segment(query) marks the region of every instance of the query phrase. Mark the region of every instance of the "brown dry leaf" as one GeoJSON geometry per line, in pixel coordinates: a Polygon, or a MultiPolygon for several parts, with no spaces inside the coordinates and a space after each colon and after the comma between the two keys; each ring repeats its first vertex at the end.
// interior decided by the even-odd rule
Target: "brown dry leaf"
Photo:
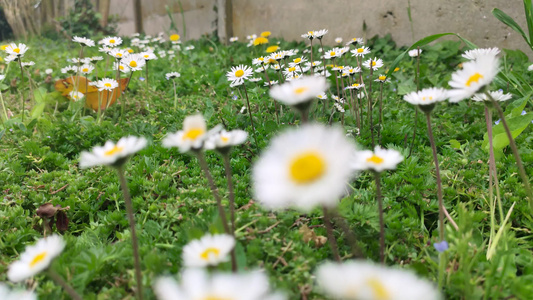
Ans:
{"type": "Polygon", "coordinates": [[[317,234],[305,224],[300,227],[299,232],[300,233],[302,234],[302,238],[305,243],[307,243],[311,241],[314,243],[315,247],[320,247],[324,245],[327,241],[327,237],[317,235],[317,234]]]}

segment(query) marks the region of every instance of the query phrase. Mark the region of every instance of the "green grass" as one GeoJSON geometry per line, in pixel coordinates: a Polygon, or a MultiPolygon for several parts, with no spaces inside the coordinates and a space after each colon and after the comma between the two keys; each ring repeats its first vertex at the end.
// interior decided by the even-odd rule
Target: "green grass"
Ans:
{"type": "MultiPolygon", "coordinates": [[[[127,97],[126,116],[120,120],[120,106],[112,106],[101,124],[96,123],[94,114],[89,112],[71,121],[72,111],[66,110],[67,102],[56,95],[51,84],[44,83],[43,69],[54,68],[54,77],[60,77],[59,68],[67,65],[66,58],[77,57],[77,47],[71,42],[34,39],[28,42],[30,49],[25,58],[35,60],[31,78],[46,91],[46,107],[38,119],[21,124],[19,117],[2,124],[3,135],[0,141],[0,188],[4,197],[0,204],[0,281],[6,281],[7,268],[29,244],[42,237],[42,220],[36,216],[36,208],[47,202],[68,207],[69,229],[63,234],[68,246],[52,266],[87,299],[112,299],[133,298],[135,285],[130,235],[121,191],[115,172],[105,166],[80,171],[78,164],[79,152],[128,135],[144,136],[151,141],[150,145],[133,157],[125,168],[136,213],[146,298],[153,299],[152,284],[157,275],[178,273],[182,269],[181,250],[187,242],[208,232],[223,232],[214,200],[195,157],[161,147],[161,140],[168,133],[179,130],[185,116],[199,112],[203,114],[211,127],[221,123],[228,129],[242,129],[252,133],[248,116],[239,112],[245,102],[235,89],[230,89],[225,74],[233,65],[247,64],[262,51],[240,44],[225,46],[207,39],[185,43],[197,47],[170,61],[165,57],[150,63],[150,91],[137,79],[145,73],[135,73],[127,97]],[[178,108],[174,112],[172,83],[164,79],[164,73],[178,70],[178,108]],[[53,114],[56,99],[60,99],[58,114],[53,114]]],[[[488,154],[481,145],[486,131],[482,104],[464,101],[458,104],[440,103],[434,111],[433,124],[442,173],[445,204],[461,228],[457,232],[449,225],[445,231],[450,246],[443,290],[447,299],[526,299],[533,294],[532,220],[525,193],[510,149],[504,148],[497,162],[504,213],[516,202],[514,210],[494,257],[489,261],[486,256],[490,230],[490,213],[488,201],[488,154]]],[[[298,299],[303,292],[310,299],[323,299],[314,287],[313,272],[319,263],[332,257],[328,245],[320,246],[304,242],[299,229],[306,224],[318,235],[327,236],[319,209],[306,215],[292,210],[271,213],[253,202],[250,172],[258,154],[250,141],[234,150],[231,159],[237,199],[237,255],[240,270],[264,268],[275,287],[287,293],[290,299],[298,299]]],[[[418,134],[412,155],[399,165],[398,170],[382,175],[385,209],[387,264],[413,270],[429,280],[437,281],[438,254],[432,245],[437,239],[438,210],[433,162],[424,120],[418,119],[418,134]]],[[[402,100],[402,95],[414,90],[414,59],[405,58],[384,89],[383,147],[397,149],[407,156],[413,127],[414,108],[402,100]]],[[[340,201],[339,211],[348,221],[365,256],[376,262],[379,256],[378,234],[379,229],[375,188],[371,174],[363,173],[351,183],[351,193],[340,201]]],[[[262,83],[248,83],[259,148],[265,148],[273,137],[285,128],[297,126],[300,118],[286,106],[279,126],[274,119],[274,105],[262,83]]],[[[421,87],[446,86],[452,72],[462,60],[460,42],[447,41],[424,47],[421,59],[421,87]]],[[[503,71],[493,86],[520,97],[530,91],[526,56],[517,51],[507,51],[503,71]]],[[[369,41],[373,56],[384,58],[385,68],[403,51],[388,38],[375,38],[369,41]]],[[[516,140],[529,177],[533,178],[533,136],[530,125],[516,140]]],[[[43,274],[28,285],[35,288],[41,299],[67,299],[66,295],[43,274]]],[[[14,87],[0,84],[7,105],[16,115],[20,110],[20,92],[30,98],[26,77],[24,84],[14,87]]],[[[207,159],[219,188],[227,200],[223,165],[220,157],[208,151],[207,159]]],[[[336,230],[341,256],[349,260],[350,250],[340,229],[336,230]]],[[[362,136],[350,135],[360,148],[370,148],[370,138],[364,130],[362,136]]],[[[329,119],[317,104],[310,117],[324,124],[329,119]]],[[[304,43],[280,41],[281,49],[304,48],[304,43]]],[[[345,117],[346,130],[355,130],[354,119],[347,113],[345,117]]],[[[5,83],[20,75],[12,63],[5,83]]],[[[527,99],[524,110],[530,111],[532,103],[527,99]]],[[[231,270],[227,262],[220,269],[231,270]]],[[[337,112],[333,122],[341,120],[337,112]]]]}

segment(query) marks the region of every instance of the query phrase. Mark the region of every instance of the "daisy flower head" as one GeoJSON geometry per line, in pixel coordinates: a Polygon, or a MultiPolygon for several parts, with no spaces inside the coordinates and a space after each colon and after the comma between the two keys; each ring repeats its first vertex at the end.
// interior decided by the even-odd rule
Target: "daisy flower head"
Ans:
{"type": "Polygon", "coordinates": [[[314,39],[315,37],[315,31],[309,31],[306,33],[301,35],[301,37],[306,38],[310,40],[314,39]]]}
{"type": "Polygon", "coordinates": [[[128,136],[120,139],[116,144],[112,141],[108,141],[102,146],[97,146],[92,149],[91,152],[83,151],[80,156],[80,168],[87,168],[95,166],[104,165],[115,167],[121,167],[127,160],[132,155],[146,147],[148,141],[143,137],[128,136]]]}
{"type": "Polygon", "coordinates": [[[342,55],[343,51],[341,48],[337,47],[334,48],[330,50],[325,52],[324,57],[326,59],[332,59],[338,57],[339,57],[342,55]]]}
{"type": "Polygon", "coordinates": [[[252,65],[262,65],[265,61],[265,57],[261,56],[262,57],[254,58],[252,61],[252,65]]]}
{"type": "Polygon", "coordinates": [[[120,72],[125,73],[129,73],[131,71],[129,67],[123,63],[121,62],[114,62],[113,65],[113,70],[115,70],[119,69],[120,72]]]}
{"type": "Polygon", "coordinates": [[[314,124],[307,124],[297,129],[291,129],[286,131],[273,139],[270,144],[253,167],[252,178],[255,197],[263,205],[268,208],[275,209],[295,207],[307,212],[317,205],[335,207],[340,197],[346,193],[347,184],[354,173],[348,162],[352,159],[355,147],[345,136],[344,131],[340,128],[314,124]]]}
{"type": "Polygon", "coordinates": [[[111,91],[118,87],[118,83],[115,79],[107,78],[103,78],[97,82],[96,85],[99,91],[108,90],[106,91],[111,91]]]}
{"type": "Polygon", "coordinates": [[[85,64],[81,66],[80,65],[79,71],[83,74],[88,74],[92,73],[93,69],[94,71],[94,66],[93,66],[89,64],[85,64]]]}
{"type": "Polygon", "coordinates": [[[219,132],[209,136],[205,143],[205,148],[209,150],[215,149],[222,153],[226,153],[230,150],[232,146],[236,146],[244,143],[248,136],[247,132],[242,130],[234,130],[230,131],[222,130],[219,132]]]}
{"type": "Polygon", "coordinates": [[[451,102],[458,102],[464,99],[472,97],[476,93],[489,84],[490,84],[499,71],[499,59],[493,55],[481,55],[477,59],[463,63],[463,69],[459,70],[452,74],[451,80],[449,84],[452,88],[448,93],[450,103],[451,102]]]}
{"type": "Polygon", "coordinates": [[[342,105],[343,104],[335,103],[334,102],[334,107],[337,108],[335,109],[341,113],[344,113],[345,111],[345,110],[342,105]]]}
{"type": "Polygon", "coordinates": [[[338,37],[336,38],[335,39],[335,43],[339,44],[342,43],[343,40],[342,37],[338,37]]]}
{"type": "Polygon", "coordinates": [[[363,86],[364,88],[364,84],[354,83],[350,85],[345,88],[346,89],[354,89],[358,90],[362,88],[363,86]]]}
{"type": "Polygon", "coordinates": [[[529,71],[533,71],[533,64],[532,64],[528,66],[527,70],[529,71]]]}
{"type": "Polygon", "coordinates": [[[343,263],[335,263],[327,262],[318,267],[316,273],[316,282],[325,295],[335,299],[352,300],[380,299],[395,300],[440,300],[441,297],[436,287],[428,281],[418,278],[414,273],[404,270],[391,268],[364,261],[350,261],[343,263]]]}
{"type": "Polygon", "coordinates": [[[73,75],[77,73],[78,69],[78,67],[76,66],[66,66],[68,67],[61,68],[61,73],[64,74],[73,75]]]}
{"type": "Polygon", "coordinates": [[[365,55],[370,53],[371,52],[369,47],[361,46],[361,47],[351,50],[352,56],[360,57],[364,57],[365,55]]]}
{"type": "Polygon", "coordinates": [[[65,243],[60,235],[51,235],[46,238],[40,239],[36,244],[26,247],[25,251],[20,256],[19,260],[12,263],[9,267],[7,274],[8,279],[13,282],[19,282],[31,277],[48,268],[55,257],[56,257],[64,250],[65,243]]]}
{"type": "Polygon", "coordinates": [[[268,280],[266,275],[262,272],[257,271],[249,273],[216,273],[209,274],[205,269],[192,268],[190,269],[185,269],[181,275],[181,280],[180,284],[170,277],[162,277],[155,280],[154,289],[157,299],[162,300],[190,299],[219,300],[223,299],[232,300],[284,300],[285,298],[270,291],[268,280]]]}
{"type": "Polygon", "coordinates": [[[31,61],[27,62],[23,62],[21,63],[22,67],[27,67],[35,65],[35,62],[31,61]]]}
{"type": "Polygon", "coordinates": [[[47,69],[46,68],[45,73],[47,75],[49,75],[53,73],[53,69],[49,69],[51,68],[47,69]]]}
{"type": "Polygon", "coordinates": [[[231,86],[236,86],[242,84],[247,79],[252,76],[254,70],[250,67],[245,65],[241,65],[232,67],[230,71],[226,73],[227,79],[232,82],[231,86]]]}
{"type": "Polygon", "coordinates": [[[496,47],[492,47],[494,48],[481,48],[465,51],[465,53],[461,56],[469,60],[475,60],[482,56],[495,56],[499,54],[500,53],[500,49],[496,47]]]}
{"type": "Polygon", "coordinates": [[[432,111],[437,102],[445,101],[448,97],[448,91],[442,88],[432,87],[434,88],[428,88],[406,94],[403,99],[411,104],[416,105],[423,111],[427,113],[432,111]]]}
{"type": "Polygon", "coordinates": [[[162,141],[163,146],[167,148],[176,147],[183,153],[190,150],[199,151],[204,147],[204,143],[207,138],[221,129],[218,126],[212,129],[208,133],[205,118],[200,114],[188,116],[184,119],[183,125],[183,129],[175,133],[168,134],[162,141]]]}
{"type": "Polygon", "coordinates": [[[171,73],[166,73],[165,76],[167,80],[178,78],[182,75],[181,74],[177,72],[169,72],[171,73]]]}
{"type": "Polygon", "coordinates": [[[354,45],[360,44],[358,45],[363,45],[364,43],[364,42],[363,38],[353,38],[345,44],[347,45],[346,46],[352,45],[356,46],[354,45]]]}
{"type": "MultiPolygon", "coordinates": [[[[259,73],[263,73],[267,68],[268,70],[269,66],[267,63],[266,65],[264,65],[254,70],[254,72],[259,73]]],[[[250,80],[251,82],[251,79],[250,80]]]]}
{"type": "Polygon", "coordinates": [[[104,45],[104,46],[98,48],[98,51],[101,52],[107,53],[113,49],[110,47],[108,47],[104,45]]]}
{"type": "Polygon", "coordinates": [[[228,256],[235,245],[235,240],[231,235],[225,234],[221,234],[213,235],[209,234],[204,236],[200,239],[189,242],[183,249],[182,257],[184,265],[187,267],[200,267],[215,266],[228,260],[228,256]]]}
{"type": "Polygon", "coordinates": [[[399,163],[404,159],[400,152],[392,149],[383,149],[379,146],[376,146],[374,150],[375,151],[367,150],[356,151],[354,157],[352,161],[352,167],[356,170],[371,170],[377,172],[381,172],[385,170],[394,170],[399,163]]]}
{"type": "Polygon", "coordinates": [[[130,54],[123,58],[121,62],[125,65],[129,67],[132,71],[137,71],[142,70],[146,63],[146,61],[142,55],[143,54],[130,54]]]}
{"type": "Polygon", "coordinates": [[[125,50],[116,48],[113,48],[109,50],[108,55],[112,56],[120,60],[121,59],[130,54],[125,50]]]}
{"type": "Polygon", "coordinates": [[[8,64],[13,61],[16,61],[18,58],[18,56],[14,55],[9,55],[5,57],[4,60],[7,64],[8,64]]]}
{"type": "Polygon", "coordinates": [[[5,79],[5,75],[1,74],[0,75],[0,81],[3,81],[5,79]]]}
{"type": "Polygon", "coordinates": [[[421,52],[422,54],[422,49],[417,49],[419,48],[408,51],[408,55],[411,57],[416,57],[420,56],[421,52]]]}
{"type": "Polygon", "coordinates": [[[253,41],[253,45],[256,46],[266,44],[269,42],[267,38],[260,36],[256,38],[253,41]]]}
{"type": "Polygon", "coordinates": [[[306,58],[302,56],[303,57],[298,57],[294,59],[293,59],[292,63],[296,65],[298,65],[302,63],[307,62],[307,59],[306,58]]]}
{"type": "Polygon", "coordinates": [[[327,100],[328,98],[327,94],[324,92],[320,94],[315,97],[319,99],[322,100],[327,100]]]}
{"type": "Polygon", "coordinates": [[[383,83],[388,82],[390,82],[390,80],[386,75],[380,74],[374,81],[383,83]]]}
{"type": "Polygon", "coordinates": [[[249,81],[252,82],[258,82],[262,80],[261,78],[257,77],[252,77],[254,78],[250,78],[249,81]]]}
{"type": "MultiPolygon", "coordinates": [[[[490,91],[488,92],[490,95],[492,99],[499,102],[508,100],[512,98],[512,94],[508,93],[503,93],[502,89],[497,91],[490,91]]],[[[472,100],[477,101],[491,101],[485,93],[476,93],[472,98],[472,100]]]]}
{"type": "Polygon", "coordinates": [[[83,99],[85,95],[81,92],[75,91],[74,90],[69,93],[69,96],[72,100],[77,101],[83,99]]]}
{"type": "Polygon", "coordinates": [[[294,106],[298,108],[302,105],[306,106],[318,95],[326,91],[328,87],[328,83],[324,77],[305,76],[298,80],[296,80],[273,87],[270,91],[270,96],[276,100],[288,105],[294,106]]]}
{"type": "Polygon", "coordinates": [[[373,68],[371,69],[375,71],[377,70],[383,66],[383,62],[382,59],[374,58],[375,59],[370,59],[364,62],[363,65],[364,67],[368,69],[373,68]]]}
{"type": "Polygon", "coordinates": [[[314,37],[320,40],[321,39],[328,33],[328,30],[326,29],[320,29],[322,30],[314,31],[314,37]]]}
{"type": "Polygon", "coordinates": [[[114,37],[107,37],[102,40],[102,44],[108,47],[114,47],[118,46],[122,44],[122,40],[120,37],[116,37],[116,36],[114,37]]]}
{"type": "Polygon", "coordinates": [[[74,36],[72,40],[72,41],[77,43],[82,47],[84,46],[91,47],[95,46],[95,42],[93,40],[83,37],[74,36]]]}
{"type": "Polygon", "coordinates": [[[8,286],[2,283],[0,283],[0,299],[7,300],[37,300],[37,296],[31,291],[15,290],[10,290],[8,286]]]}
{"type": "Polygon", "coordinates": [[[272,80],[270,81],[264,82],[264,86],[267,87],[272,86],[278,84],[278,80],[272,80]]]}
{"type": "Polygon", "coordinates": [[[237,42],[239,38],[237,37],[230,37],[229,41],[232,43],[237,42]]]}
{"type": "Polygon", "coordinates": [[[5,49],[5,52],[10,55],[14,56],[17,58],[23,57],[26,52],[28,49],[28,48],[25,44],[19,43],[18,45],[14,43],[10,43],[5,49]]]}

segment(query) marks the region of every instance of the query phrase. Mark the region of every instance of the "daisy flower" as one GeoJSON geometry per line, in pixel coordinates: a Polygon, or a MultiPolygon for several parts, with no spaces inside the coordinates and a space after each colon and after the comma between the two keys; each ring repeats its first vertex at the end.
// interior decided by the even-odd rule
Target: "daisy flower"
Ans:
{"type": "Polygon", "coordinates": [[[217,273],[209,274],[205,269],[186,269],[181,276],[181,283],[178,283],[173,279],[169,277],[162,277],[155,280],[154,289],[157,299],[162,300],[170,300],[183,299],[190,300],[194,299],[215,300],[227,299],[236,300],[284,300],[285,298],[276,294],[271,293],[267,277],[264,273],[258,271],[250,273],[231,274],[217,273]]]}
{"type": "Polygon", "coordinates": [[[95,46],[95,42],[93,40],[83,37],[74,36],[72,40],[73,42],[77,42],[79,45],[83,47],[84,46],[91,47],[95,46]]]}
{"type": "Polygon", "coordinates": [[[102,165],[107,165],[115,167],[120,167],[126,162],[129,157],[146,147],[148,141],[143,137],[128,136],[120,139],[116,144],[112,141],[108,141],[102,146],[97,146],[92,149],[91,152],[83,151],[80,156],[80,162],[79,164],[80,168],[85,168],[102,165]]]}
{"type": "Polygon", "coordinates": [[[265,58],[261,56],[262,57],[254,58],[252,61],[252,65],[260,65],[264,63],[265,62],[265,58]]]}
{"type": "Polygon", "coordinates": [[[325,52],[324,57],[326,59],[332,59],[341,56],[343,51],[341,48],[337,47],[334,48],[330,50],[325,52]]]}
{"type": "Polygon", "coordinates": [[[388,82],[390,82],[390,80],[386,75],[380,74],[377,79],[374,80],[374,81],[383,83],[388,82]]]}
{"type": "Polygon", "coordinates": [[[335,42],[339,44],[342,43],[343,40],[342,37],[337,37],[336,39],[335,37],[335,42]]]}
{"type": "Polygon", "coordinates": [[[48,268],[55,257],[57,257],[63,250],[65,246],[65,243],[61,237],[57,235],[52,235],[45,238],[41,239],[34,245],[28,246],[20,256],[19,260],[12,263],[9,267],[7,274],[8,279],[13,282],[19,282],[31,277],[48,268]]]}
{"type": "Polygon", "coordinates": [[[363,47],[360,47],[350,51],[352,54],[352,56],[360,57],[364,57],[365,55],[370,53],[371,52],[369,47],[361,46],[363,47]]]}
{"type": "Polygon", "coordinates": [[[338,103],[334,103],[334,108],[335,106],[336,110],[342,113],[346,112],[345,111],[345,110],[342,106],[342,105],[338,103]]]}
{"type": "Polygon", "coordinates": [[[46,69],[45,72],[46,75],[49,75],[53,73],[53,69],[46,69]]]}
{"type": "Polygon", "coordinates": [[[267,87],[272,86],[278,84],[278,80],[272,80],[268,82],[264,82],[264,86],[267,87]]]}
{"type": "Polygon", "coordinates": [[[422,52],[422,49],[415,49],[408,51],[408,55],[411,57],[415,57],[419,56],[422,52]]]}
{"type": "Polygon", "coordinates": [[[370,59],[364,62],[363,65],[365,68],[370,69],[370,66],[375,71],[382,67],[383,66],[383,62],[382,59],[373,58],[375,59],[370,59]],[[371,66],[370,65],[371,63],[371,66]]]}
{"type": "Polygon", "coordinates": [[[92,56],[94,57],[90,57],[90,61],[94,63],[95,62],[103,60],[103,57],[101,56],[92,56]]]}
{"type": "MultiPolygon", "coordinates": [[[[489,93],[494,100],[499,102],[508,100],[512,98],[512,94],[508,93],[504,94],[502,90],[497,90],[499,91],[489,91],[489,93]]],[[[489,101],[489,99],[485,93],[476,93],[472,98],[472,100],[477,101],[489,101]]]]}
{"type": "Polygon", "coordinates": [[[4,60],[7,63],[11,63],[9,62],[16,61],[18,58],[18,56],[14,55],[9,55],[5,57],[4,60]]]}
{"type": "Polygon", "coordinates": [[[353,38],[345,44],[347,45],[345,46],[360,44],[360,45],[364,44],[364,42],[363,38],[353,38]]]}
{"type": "Polygon", "coordinates": [[[228,256],[235,245],[235,240],[231,235],[223,234],[212,235],[208,234],[198,240],[194,240],[188,243],[183,249],[182,257],[185,267],[200,267],[215,266],[228,260],[228,256]]]}
{"type": "Polygon", "coordinates": [[[182,75],[180,73],[176,72],[169,72],[171,73],[166,73],[165,76],[167,80],[172,79],[178,78],[182,75]]]}
{"type": "Polygon", "coordinates": [[[27,67],[35,65],[35,62],[31,61],[27,62],[23,62],[20,64],[24,67],[27,67]]]}
{"type": "Polygon", "coordinates": [[[229,41],[232,43],[237,42],[239,38],[237,37],[230,37],[229,41]]]}
{"type": "Polygon", "coordinates": [[[212,135],[206,140],[205,145],[205,149],[211,150],[216,149],[222,152],[229,150],[233,146],[243,144],[246,140],[248,136],[247,132],[242,130],[234,130],[230,131],[222,130],[221,131],[212,135]]]}
{"type": "Polygon", "coordinates": [[[285,84],[274,86],[270,91],[270,96],[276,100],[291,106],[296,106],[300,104],[308,102],[313,99],[318,95],[326,91],[328,84],[325,78],[321,77],[313,77],[309,76],[285,84]]]}
{"type": "Polygon", "coordinates": [[[228,79],[228,81],[231,81],[233,86],[239,85],[241,84],[253,74],[253,70],[250,66],[240,65],[235,67],[231,67],[231,71],[227,72],[226,75],[228,79]]]}
{"type": "Polygon", "coordinates": [[[328,30],[326,29],[321,29],[323,30],[314,31],[314,38],[316,38],[320,40],[321,39],[325,36],[324,35],[328,33],[328,30]]]}
{"type": "Polygon", "coordinates": [[[85,95],[83,93],[76,91],[71,91],[69,94],[69,96],[72,100],[77,101],[83,99],[85,95]]]}
{"type": "Polygon", "coordinates": [[[93,69],[94,71],[94,66],[93,66],[89,64],[85,64],[81,66],[80,65],[79,71],[83,74],[88,74],[92,73],[93,69]]]}
{"type": "Polygon", "coordinates": [[[5,49],[5,52],[10,55],[14,56],[17,58],[23,57],[28,48],[25,44],[19,43],[18,45],[14,43],[10,43],[5,49]]]}
{"type": "Polygon", "coordinates": [[[123,63],[121,61],[120,63],[114,62],[113,65],[113,70],[117,70],[117,68],[123,73],[129,73],[131,71],[129,67],[123,63]]]}
{"type": "Polygon", "coordinates": [[[283,75],[286,77],[294,77],[296,75],[300,75],[299,72],[299,71],[301,71],[294,66],[290,66],[289,64],[289,68],[285,68],[285,70],[283,70],[283,75]]]}
{"type": "Polygon", "coordinates": [[[119,37],[107,37],[102,40],[102,44],[108,47],[114,47],[118,46],[122,44],[122,39],[119,37]]]}
{"type": "Polygon", "coordinates": [[[32,291],[14,290],[10,290],[8,286],[2,283],[0,283],[0,299],[5,300],[37,300],[37,295],[35,295],[32,291]]]}
{"type": "Polygon", "coordinates": [[[97,82],[96,85],[99,91],[108,90],[106,91],[111,91],[116,88],[118,87],[118,83],[115,79],[107,78],[103,78],[97,82]]]}
{"type": "Polygon", "coordinates": [[[347,185],[353,174],[353,170],[348,163],[352,158],[356,147],[346,138],[342,129],[335,127],[328,127],[317,124],[307,124],[297,129],[290,129],[271,140],[270,146],[262,154],[253,168],[252,175],[255,199],[268,208],[285,208],[293,206],[303,210],[308,211],[318,205],[330,207],[336,206],[338,199],[346,193],[347,185]]]}
{"type": "Polygon", "coordinates": [[[376,146],[373,152],[369,150],[356,151],[354,158],[351,163],[352,167],[356,170],[371,170],[377,172],[381,172],[385,170],[394,170],[399,163],[403,161],[403,157],[400,152],[392,149],[381,149],[380,146],[376,146]]]}
{"type": "Polygon", "coordinates": [[[61,68],[61,73],[64,74],[73,75],[77,73],[78,69],[78,67],[76,66],[66,66],[68,67],[61,68]]]}
{"type": "Polygon", "coordinates": [[[533,71],[533,64],[532,64],[528,66],[527,70],[529,71],[533,71]]]}
{"type": "Polygon", "coordinates": [[[346,89],[354,89],[358,90],[362,88],[363,86],[364,88],[364,84],[354,83],[350,85],[345,88],[346,89]]]}
{"type": "Polygon", "coordinates": [[[206,122],[202,115],[198,114],[196,115],[188,116],[184,119],[183,126],[183,130],[173,133],[168,134],[162,141],[163,146],[167,148],[176,147],[183,153],[191,150],[198,151],[203,148],[205,140],[212,134],[213,134],[221,129],[219,127],[215,127],[208,132],[206,122]]]}
{"type": "Polygon", "coordinates": [[[249,81],[252,82],[258,82],[262,80],[261,78],[253,77],[254,78],[250,78],[249,81]]]}
{"type": "Polygon", "coordinates": [[[108,54],[118,59],[122,59],[123,58],[127,55],[129,55],[127,51],[122,49],[114,48],[110,50],[109,50],[108,54]]]}
{"type": "Polygon", "coordinates": [[[0,81],[3,81],[5,79],[5,75],[1,74],[0,75],[0,81]]]}
{"type": "Polygon", "coordinates": [[[437,102],[441,102],[448,98],[448,91],[442,88],[438,88],[432,87],[434,88],[429,88],[423,89],[417,92],[412,92],[406,95],[405,95],[403,99],[411,104],[416,105],[425,112],[430,112],[434,107],[437,102]]]}
{"type": "Polygon", "coordinates": [[[129,67],[132,71],[137,71],[142,70],[146,63],[146,61],[142,55],[136,54],[130,54],[123,58],[121,62],[125,65],[129,67]]]}
{"type": "Polygon", "coordinates": [[[466,51],[466,52],[461,56],[469,60],[475,60],[482,56],[495,56],[499,54],[500,53],[500,49],[495,47],[493,48],[480,48],[466,51]]]}
{"type": "Polygon", "coordinates": [[[327,100],[328,98],[326,93],[324,92],[320,94],[315,97],[319,99],[322,100],[327,100]]]}
{"type": "Polygon", "coordinates": [[[448,93],[450,103],[451,102],[457,102],[471,97],[480,90],[487,85],[490,84],[499,71],[499,61],[497,57],[493,55],[482,55],[471,61],[463,63],[463,69],[459,70],[452,74],[452,78],[449,84],[452,88],[448,93]]]}
{"type": "Polygon", "coordinates": [[[301,35],[301,37],[306,38],[310,40],[314,39],[315,37],[315,32],[313,31],[309,31],[306,33],[301,35]]]}
{"type": "Polygon", "coordinates": [[[307,62],[307,59],[306,58],[302,56],[303,57],[298,57],[294,59],[293,59],[292,63],[296,65],[298,65],[302,63],[307,62]]]}
{"type": "Polygon", "coordinates": [[[318,267],[316,274],[316,282],[325,295],[334,299],[353,300],[379,299],[396,300],[437,300],[442,299],[436,287],[428,281],[418,278],[414,273],[404,270],[391,268],[364,261],[349,261],[344,263],[325,263],[318,267]]]}

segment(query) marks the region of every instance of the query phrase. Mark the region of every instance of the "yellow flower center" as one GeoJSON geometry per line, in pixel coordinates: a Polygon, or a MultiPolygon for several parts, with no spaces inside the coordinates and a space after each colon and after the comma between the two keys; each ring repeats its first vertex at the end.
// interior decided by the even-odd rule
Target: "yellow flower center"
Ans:
{"type": "Polygon", "coordinates": [[[82,72],[87,72],[90,70],[88,68],[84,68],[83,67],[82,72]]]}
{"type": "Polygon", "coordinates": [[[110,44],[114,44],[116,41],[114,39],[110,39],[109,42],[110,44]]]}
{"type": "Polygon", "coordinates": [[[170,36],[170,40],[173,41],[177,41],[181,38],[180,37],[178,34],[174,34],[170,36]]]}
{"type": "Polygon", "coordinates": [[[295,89],[294,88],[294,93],[299,95],[300,94],[304,93],[306,91],[310,89],[307,87],[299,87],[295,89]]]}
{"type": "Polygon", "coordinates": [[[20,53],[20,49],[19,48],[15,48],[14,50],[13,48],[13,52],[17,53],[18,55],[20,53]]]}
{"type": "Polygon", "coordinates": [[[117,53],[116,56],[118,57],[122,57],[122,53],[117,53]]]}
{"type": "Polygon", "coordinates": [[[109,83],[105,83],[104,86],[110,88],[113,86],[109,83]]]}
{"type": "Polygon", "coordinates": [[[375,66],[376,65],[376,61],[372,61],[372,66],[375,66]]]}
{"type": "Polygon", "coordinates": [[[205,131],[201,128],[193,128],[189,130],[183,135],[183,140],[187,140],[187,139],[191,140],[195,140],[196,139],[203,134],[204,134],[205,131]]]}
{"type": "Polygon", "coordinates": [[[371,162],[375,164],[380,164],[384,162],[384,159],[380,157],[375,155],[374,153],[371,157],[366,160],[367,162],[371,162]]]}
{"type": "Polygon", "coordinates": [[[323,175],[326,170],[325,162],[321,154],[316,152],[310,151],[309,152],[305,152],[298,155],[293,159],[290,165],[290,177],[295,183],[300,184],[308,184],[313,182],[319,179],[323,175]]]}
{"type": "Polygon", "coordinates": [[[30,267],[33,267],[44,260],[47,256],[49,254],[45,251],[44,251],[35,256],[31,262],[30,263],[30,267]]]}
{"type": "Polygon", "coordinates": [[[128,53],[132,53],[135,51],[132,49],[127,49],[128,53]]]}
{"type": "Polygon", "coordinates": [[[331,51],[330,54],[330,56],[335,56],[336,54],[336,52],[335,51],[331,51]]]}
{"type": "Polygon", "coordinates": [[[372,278],[367,281],[368,286],[371,288],[374,293],[374,299],[379,300],[387,300],[391,299],[391,298],[389,293],[383,284],[377,279],[372,278]]]}
{"type": "Polygon", "coordinates": [[[470,87],[473,82],[479,83],[479,80],[484,76],[476,72],[474,75],[470,76],[466,83],[466,86],[470,87]]]}
{"type": "Polygon", "coordinates": [[[314,32],[313,31],[309,31],[308,34],[309,36],[310,34],[310,36],[314,34],[314,32]]]}
{"type": "Polygon", "coordinates": [[[268,61],[269,64],[277,64],[278,62],[274,59],[270,58],[268,61]]]}
{"type": "Polygon", "coordinates": [[[124,147],[119,147],[115,145],[112,149],[105,152],[104,155],[106,156],[110,156],[120,152],[122,152],[123,148],[124,147]]]}
{"type": "Polygon", "coordinates": [[[387,77],[385,76],[379,76],[378,79],[382,81],[386,80],[387,77]]]}
{"type": "Polygon", "coordinates": [[[358,48],[357,51],[359,53],[363,53],[364,52],[364,48],[358,48]]]}
{"type": "Polygon", "coordinates": [[[301,58],[297,58],[293,60],[294,63],[298,63],[301,62],[301,58]]]}
{"type": "Polygon", "coordinates": [[[279,49],[279,46],[275,45],[271,46],[269,46],[266,51],[267,53],[271,53],[279,49]]]}
{"type": "Polygon", "coordinates": [[[209,259],[211,255],[214,255],[216,257],[218,257],[220,255],[220,251],[218,248],[210,247],[208,248],[200,254],[201,259],[206,260],[208,260],[209,259]]]}
{"type": "Polygon", "coordinates": [[[124,66],[122,65],[120,65],[119,68],[120,70],[124,70],[124,66]]]}
{"type": "Polygon", "coordinates": [[[431,96],[429,96],[429,100],[433,100],[433,97],[431,96]]]}
{"type": "Polygon", "coordinates": [[[200,300],[234,300],[231,298],[224,298],[219,296],[213,295],[209,295],[205,297],[200,300]]]}
{"type": "Polygon", "coordinates": [[[221,138],[222,142],[227,143],[230,139],[230,138],[225,136],[221,136],[221,138]]]}
{"type": "Polygon", "coordinates": [[[131,61],[129,64],[130,67],[137,67],[137,62],[135,61],[131,61]]]}
{"type": "Polygon", "coordinates": [[[241,69],[240,69],[236,71],[235,74],[236,77],[242,77],[244,75],[244,71],[241,69]]]}
{"type": "Polygon", "coordinates": [[[297,69],[295,67],[291,67],[287,70],[289,70],[289,72],[293,72],[297,69]]]}

